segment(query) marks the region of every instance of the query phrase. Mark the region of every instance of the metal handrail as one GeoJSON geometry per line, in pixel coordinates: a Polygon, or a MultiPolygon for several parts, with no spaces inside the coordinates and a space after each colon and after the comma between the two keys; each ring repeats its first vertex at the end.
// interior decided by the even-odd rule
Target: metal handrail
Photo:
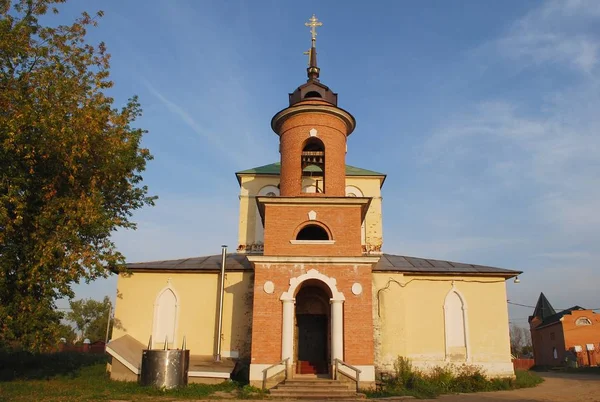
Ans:
{"type": "Polygon", "coordinates": [[[340,364],[349,368],[350,369],[355,371],[356,375],[355,379],[351,377],[347,374],[342,372],[342,374],[346,375],[347,376],[356,382],[356,391],[359,392],[359,386],[360,376],[361,370],[351,365],[346,363],[338,358],[334,358],[335,368],[335,380],[338,380],[339,368],[340,364]]]}
{"type": "Polygon", "coordinates": [[[271,369],[279,366],[283,364],[285,364],[284,371],[284,380],[287,380],[288,371],[289,357],[285,359],[284,359],[279,362],[272,365],[263,370],[263,376],[262,389],[265,390],[266,388],[266,383],[268,378],[271,378],[276,375],[280,373],[282,371],[279,371],[267,378],[267,371],[271,369]]]}

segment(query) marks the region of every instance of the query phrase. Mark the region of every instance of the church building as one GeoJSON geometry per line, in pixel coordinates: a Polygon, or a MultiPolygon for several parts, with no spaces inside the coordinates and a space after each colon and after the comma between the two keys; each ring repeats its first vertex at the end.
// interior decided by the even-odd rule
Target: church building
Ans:
{"type": "MultiPolygon", "coordinates": [[[[398,357],[409,358],[415,367],[426,369],[451,363],[479,366],[490,376],[514,376],[510,353],[505,281],[521,272],[493,267],[382,253],[382,189],[386,174],[346,165],[347,145],[357,125],[352,114],[338,106],[338,94],[321,82],[316,49],[316,28],[322,24],[313,16],[307,24],[313,35],[306,80],[289,95],[289,105],[274,115],[270,124],[279,141],[280,161],[235,173],[239,184],[239,230],[237,252],[226,254],[224,277],[220,276],[222,255],[128,264],[129,273],[118,276],[114,334],[106,350],[112,355],[112,378],[135,380],[139,373],[142,348],[180,348],[184,340],[192,356],[189,369],[189,381],[219,381],[230,376],[234,362],[248,363],[250,384],[260,387],[265,379],[275,386],[280,379],[314,375],[332,378],[344,377],[358,382],[361,387],[373,386],[378,372],[392,371],[398,357]]],[[[399,249],[399,245],[388,245],[387,249],[399,249]]]]}

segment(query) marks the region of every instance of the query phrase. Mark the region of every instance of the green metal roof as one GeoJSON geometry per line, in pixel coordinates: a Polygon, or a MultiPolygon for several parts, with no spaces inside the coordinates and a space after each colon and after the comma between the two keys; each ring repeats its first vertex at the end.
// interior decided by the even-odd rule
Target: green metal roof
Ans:
{"type": "MultiPolygon", "coordinates": [[[[271,164],[257,167],[237,172],[236,171],[236,176],[248,174],[265,175],[279,175],[281,167],[280,162],[276,162],[271,164]]],[[[346,165],[346,176],[381,176],[385,177],[386,175],[382,173],[377,172],[348,165],[346,165]]]]}

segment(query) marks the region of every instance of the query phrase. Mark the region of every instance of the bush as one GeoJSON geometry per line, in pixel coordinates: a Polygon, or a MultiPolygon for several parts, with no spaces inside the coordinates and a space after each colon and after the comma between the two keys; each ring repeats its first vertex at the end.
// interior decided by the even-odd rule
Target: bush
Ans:
{"type": "Polygon", "coordinates": [[[401,356],[400,355],[394,363],[395,376],[392,377],[393,383],[396,386],[404,387],[410,384],[417,373],[413,369],[412,364],[409,359],[401,356]]]}
{"type": "Polygon", "coordinates": [[[442,367],[437,366],[425,373],[415,369],[409,359],[404,357],[398,357],[394,364],[394,373],[382,381],[382,389],[375,391],[370,389],[364,392],[370,397],[382,397],[406,395],[410,395],[420,398],[433,398],[446,393],[465,393],[514,389],[534,386],[542,382],[542,378],[531,372],[525,371],[516,371],[516,378],[500,378],[488,379],[481,367],[466,364],[458,366],[450,364],[442,367]]]}
{"type": "Polygon", "coordinates": [[[438,383],[425,376],[414,376],[410,389],[417,398],[435,398],[444,392],[438,383]]]}
{"type": "Polygon", "coordinates": [[[447,393],[452,391],[453,383],[455,379],[454,369],[452,365],[447,365],[443,367],[437,366],[433,368],[428,376],[429,380],[436,383],[441,393],[447,393]]]}
{"type": "Polygon", "coordinates": [[[4,352],[0,353],[0,381],[5,381],[33,379],[45,379],[54,377],[60,375],[71,375],[77,372],[81,368],[90,366],[107,361],[107,356],[102,354],[71,352],[49,353],[32,353],[25,351],[19,351],[15,352],[4,352]]]}
{"type": "Polygon", "coordinates": [[[452,384],[451,391],[461,393],[480,392],[490,390],[490,382],[486,377],[482,369],[476,366],[462,365],[457,370],[456,376],[453,380],[452,384]]]}

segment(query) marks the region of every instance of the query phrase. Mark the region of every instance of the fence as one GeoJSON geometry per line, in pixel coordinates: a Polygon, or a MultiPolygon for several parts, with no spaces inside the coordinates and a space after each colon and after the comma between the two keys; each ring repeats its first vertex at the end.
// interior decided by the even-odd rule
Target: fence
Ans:
{"type": "Polygon", "coordinates": [[[526,359],[521,358],[517,359],[512,359],[513,367],[516,370],[528,370],[532,368],[535,364],[535,360],[533,359],[526,359]]]}
{"type": "Polygon", "coordinates": [[[101,341],[97,342],[90,344],[77,344],[77,345],[65,343],[60,343],[58,352],[69,352],[92,353],[101,354],[105,353],[105,343],[101,341]]]}

